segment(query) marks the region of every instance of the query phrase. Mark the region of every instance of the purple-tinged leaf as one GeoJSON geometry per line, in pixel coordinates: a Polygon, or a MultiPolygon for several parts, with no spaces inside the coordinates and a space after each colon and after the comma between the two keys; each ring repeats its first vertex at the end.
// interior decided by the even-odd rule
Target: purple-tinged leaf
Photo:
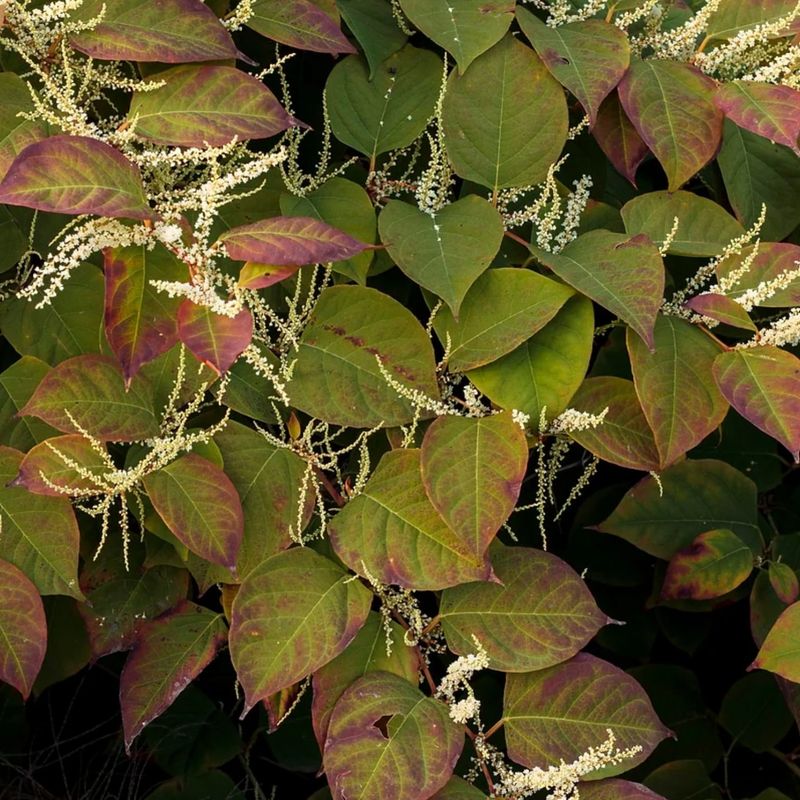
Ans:
{"type": "Polygon", "coordinates": [[[227,630],[222,615],[186,601],[170,613],[142,626],[133,650],[126,660],[120,679],[120,700],[126,751],[129,751],[134,740],[148,723],[165,711],[190,682],[209,664],[225,641],[227,630]]]}
{"type": "Polygon", "coordinates": [[[608,409],[602,424],[596,427],[570,432],[571,438],[598,458],[625,468],[650,472],[659,470],[660,462],[653,434],[644,415],[632,381],[617,377],[604,376],[585,379],[569,404],[577,410],[597,415],[608,409]]]}
{"type": "Polygon", "coordinates": [[[266,288],[281,282],[293,276],[301,268],[297,265],[288,265],[280,266],[264,264],[249,261],[241,268],[238,280],[238,285],[243,288],[254,290],[266,288]]]}
{"type": "Polygon", "coordinates": [[[198,455],[190,453],[179,458],[162,468],[146,476],[143,482],[149,498],[158,513],[176,538],[193,552],[210,562],[234,570],[243,534],[243,513],[240,498],[233,484],[221,469],[210,461],[198,455]]]}
{"type": "Polygon", "coordinates": [[[2,521],[2,534],[0,538],[0,558],[7,560],[25,573],[41,594],[63,594],[79,599],[84,599],[78,585],[77,574],[80,539],[75,513],[66,497],[50,497],[32,494],[22,488],[8,485],[18,473],[25,454],[6,447],[0,447],[0,517],[2,521]]]}
{"type": "Polygon", "coordinates": [[[630,47],[626,34],[614,25],[601,20],[592,19],[550,27],[525,8],[520,7],[515,11],[518,23],[545,65],[555,78],[577,98],[589,116],[592,126],[596,122],[600,105],[621,80],[630,62],[630,47]]]}
{"type": "MultiPolygon", "coordinates": [[[[757,252],[753,258],[754,245],[747,246],[739,253],[728,257],[719,262],[716,269],[718,279],[723,280],[741,268],[745,259],[750,259],[749,268],[725,294],[735,299],[750,290],[757,288],[759,284],[772,282],[785,273],[796,271],[800,260],[800,246],[791,243],[759,242],[757,252]]],[[[800,275],[797,275],[785,288],[776,290],[770,297],[758,301],[757,306],[773,308],[792,307],[800,305],[800,275]]]]}
{"type": "Polygon", "coordinates": [[[344,35],[334,20],[310,0],[257,0],[253,4],[253,12],[246,22],[247,27],[270,39],[297,49],[333,54],[342,53],[355,53],[356,49],[344,35]]]}
{"type": "Polygon", "coordinates": [[[410,684],[416,686],[418,682],[419,656],[417,649],[404,644],[404,631],[396,622],[389,621],[392,643],[391,653],[387,654],[386,640],[387,634],[380,616],[375,612],[370,612],[365,624],[345,650],[330,662],[314,673],[313,681],[312,722],[320,750],[324,747],[330,718],[339,699],[350,684],[367,673],[377,671],[389,672],[407,680],[410,684]]]}
{"type": "Polygon", "coordinates": [[[275,555],[260,564],[244,580],[233,602],[230,638],[231,657],[245,695],[244,716],[254,705],[311,674],[329,662],[345,649],[365,623],[373,595],[362,583],[355,581],[338,565],[308,548],[297,547],[275,555]]]}
{"type": "Polygon", "coordinates": [[[653,60],[634,60],[619,86],[619,97],[625,111],[643,140],[659,161],[667,175],[670,191],[675,191],[715,156],[722,137],[723,114],[714,103],[715,83],[691,65],[674,61],[653,60]]]}
{"type": "Polygon", "coordinates": [[[654,328],[664,289],[664,266],[658,248],[645,234],[630,236],[603,230],[594,230],[581,235],[556,254],[533,248],[534,256],[566,282],[629,324],[651,351],[654,347],[654,328]]]}
{"type": "Polygon", "coordinates": [[[295,266],[347,259],[372,246],[366,244],[323,222],[309,217],[273,217],[247,225],[232,228],[221,236],[219,241],[223,243],[229,257],[235,260],[251,261],[278,266],[295,266]]]}
{"type": "Polygon", "coordinates": [[[150,383],[140,378],[133,379],[127,391],[122,371],[113,359],[97,355],[84,355],[68,359],[50,370],[19,414],[36,416],[60,430],[70,433],[76,432],[76,426],[103,441],[131,441],[147,439],[158,434],[159,426],[154,409],[150,383]]]}
{"type": "Polygon", "coordinates": [[[732,350],[718,355],[713,365],[713,374],[719,388],[725,397],[741,416],[785,446],[790,452],[796,463],[800,460],[800,359],[788,352],[772,346],[732,350]]]}
{"type": "Polygon", "coordinates": [[[234,318],[214,313],[206,307],[197,305],[186,299],[178,309],[177,322],[180,341],[201,361],[221,375],[227,372],[240,355],[251,343],[253,331],[253,317],[247,309],[242,309],[234,318]]]}
{"type": "Polygon", "coordinates": [[[158,74],[158,80],[166,82],[164,86],[148,92],[135,92],[132,98],[128,119],[135,122],[136,135],[159,144],[187,147],[221,146],[236,138],[240,141],[270,137],[292,126],[296,122],[286,112],[272,93],[260,80],[236,68],[225,66],[178,66],[158,74]]]}
{"type": "Polygon", "coordinates": [[[798,632],[800,632],[800,602],[795,602],[783,611],[768,633],[754,661],[748,669],[763,669],[774,673],[794,683],[800,683],[800,648],[798,648],[798,632]]]}
{"type": "Polygon", "coordinates": [[[235,58],[238,52],[230,34],[221,23],[211,8],[199,0],[98,0],[85,0],[80,9],[80,18],[88,20],[96,17],[105,9],[102,19],[95,27],[71,37],[70,44],[76,49],[95,59],[171,63],[206,61],[235,58]]]}
{"type": "Polygon", "coordinates": [[[684,599],[699,600],[714,599],[730,592],[746,580],[753,568],[753,552],[732,532],[723,528],[702,533],[689,545],[676,553],[670,560],[661,590],[661,598],[667,600],[679,600],[684,599]]]}
{"type": "Polygon", "coordinates": [[[667,800],[663,796],[657,794],[641,784],[621,779],[609,778],[580,784],[580,796],[582,800],[667,800]]]}
{"type": "Polygon", "coordinates": [[[770,584],[775,593],[782,602],[788,605],[794,603],[798,598],[800,591],[800,586],[796,572],[787,564],[783,562],[778,561],[769,563],[768,572],[768,576],[770,584]]]}
{"type": "Polygon", "coordinates": [[[421,448],[421,474],[427,496],[447,524],[467,543],[476,556],[482,557],[502,525],[512,512],[518,499],[528,460],[528,447],[525,434],[507,412],[480,418],[446,416],[437,418],[426,431],[421,448]]]}
{"type": "Polygon", "coordinates": [[[734,327],[756,332],[757,328],[743,306],[726,295],[714,293],[702,293],[691,298],[684,304],[687,308],[703,316],[734,327]]]}
{"type": "Polygon", "coordinates": [[[609,160],[618,172],[627,178],[632,185],[636,186],[636,171],[650,151],[648,147],[625,112],[619,99],[618,93],[614,91],[603,102],[598,110],[596,122],[592,130],[593,136],[609,160]]]}
{"type": "Polygon", "coordinates": [[[448,645],[455,653],[465,655],[475,651],[473,637],[477,637],[487,652],[492,668],[508,672],[522,672],[542,669],[569,659],[585,646],[608,620],[598,607],[580,576],[563,561],[549,553],[537,549],[494,545],[489,552],[500,583],[476,582],[459,585],[445,590],[442,595],[440,617],[448,645]]]}
{"type": "Polygon", "coordinates": [[[474,543],[469,535],[451,529],[441,517],[427,497],[420,473],[420,451],[416,449],[400,449],[385,453],[361,494],[352,499],[332,520],[329,527],[330,539],[335,552],[347,566],[363,576],[368,573],[384,583],[420,590],[436,590],[470,581],[486,581],[493,577],[488,558],[473,551],[474,543]]]}
{"type": "Polygon", "coordinates": [[[719,426],[728,410],[728,405],[716,385],[712,375],[712,367],[721,347],[694,325],[677,317],[658,316],[655,328],[655,352],[650,352],[641,340],[629,330],[627,344],[636,391],[644,413],[653,432],[662,467],[669,466],[719,426]]]}
{"type": "Polygon", "coordinates": [[[11,685],[22,694],[23,699],[27,699],[43,663],[47,645],[47,626],[43,604],[36,586],[13,564],[0,560],[0,680],[11,685]]]}
{"type": "Polygon", "coordinates": [[[463,747],[464,729],[450,719],[447,706],[439,700],[427,697],[405,679],[386,672],[370,672],[351,685],[339,700],[332,716],[323,753],[323,764],[334,800],[426,800],[448,782],[463,747]]]}
{"type": "Polygon", "coordinates": [[[85,436],[78,434],[68,434],[48,439],[32,448],[25,456],[20,466],[19,473],[10,485],[19,486],[37,494],[56,496],[88,490],[97,490],[97,483],[83,476],[72,464],[88,470],[101,476],[109,470],[108,465],[85,436]]]}
{"type": "Polygon", "coordinates": [[[187,268],[161,244],[152,249],[142,246],[132,246],[107,249],[104,253],[105,291],[105,330],[109,345],[120,363],[126,382],[130,381],[142,366],[170,349],[179,341],[176,317],[180,301],[155,290],[150,284],[151,280],[181,281],[187,278],[187,268]]]}
{"type": "Polygon", "coordinates": [[[787,86],[751,81],[735,81],[719,86],[715,97],[716,103],[726,116],[740,127],[770,140],[790,147],[799,156],[798,137],[800,133],[800,91],[787,86]]]}
{"type": "Polygon", "coordinates": [[[37,210],[77,215],[88,214],[101,216],[140,219],[148,219],[153,215],[146,198],[139,169],[112,146],[96,139],[78,136],[58,135],[41,140],[26,147],[14,161],[0,184],[0,203],[29,207],[37,210]]]}
{"type": "Polygon", "coordinates": [[[509,675],[506,680],[503,717],[509,757],[526,767],[547,769],[551,765],[575,760],[591,747],[598,747],[608,738],[607,729],[613,730],[619,749],[637,746],[642,748],[640,752],[620,763],[599,768],[588,775],[589,779],[615,776],[643,762],[655,748],[670,732],[659,720],[644,689],[629,675],[607,662],[581,652],[569,661],[545,670],[509,675]]]}

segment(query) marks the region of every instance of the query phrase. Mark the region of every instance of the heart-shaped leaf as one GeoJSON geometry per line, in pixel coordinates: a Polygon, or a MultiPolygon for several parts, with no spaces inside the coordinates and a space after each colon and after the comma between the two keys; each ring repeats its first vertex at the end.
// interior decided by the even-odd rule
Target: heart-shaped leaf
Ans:
{"type": "Polygon", "coordinates": [[[139,169],[112,146],[96,139],[79,136],[57,135],[34,143],[25,148],[12,164],[0,185],[0,203],[23,206],[40,210],[75,215],[87,214],[138,219],[148,219],[153,215],[146,199],[139,169]]]}
{"type": "Polygon", "coordinates": [[[800,360],[791,353],[772,346],[734,350],[719,354],[713,364],[713,374],[719,388],[733,407],[751,423],[784,445],[791,453],[796,463],[800,458],[800,360]]]}
{"type": "Polygon", "coordinates": [[[491,566],[483,554],[475,554],[470,537],[447,526],[427,497],[420,473],[420,450],[402,449],[386,453],[362,492],[348,503],[330,523],[329,532],[332,546],[340,559],[358,574],[373,576],[382,582],[420,590],[435,590],[473,580],[487,580],[492,577],[491,566]]]}
{"type": "Polygon", "coordinates": [[[240,498],[233,484],[221,469],[210,461],[198,455],[191,453],[179,458],[162,468],[145,476],[143,482],[149,498],[158,513],[174,536],[189,549],[208,561],[234,570],[239,547],[243,536],[243,513],[240,498]]]}
{"type": "Polygon", "coordinates": [[[43,663],[47,641],[47,627],[44,608],[37,587],[13,564],[0,560],[0,640],[0,680],[11,685],[22,694],[23,699],[27,699],[43,663]]]}
{"type": "Polygon", "coordinates": [[[158,74],[158,79],[166,84],[151,91],[134,93],[127,119],[135,123],[136,135],[160,144],[188,147],[221,146],[236,138],[240,141],[270,137],[290,127],[294,122],[267,87],[257,79],[234,67],[220,66],[178,66],[158,74]]]}
{"type": "Polygon", "coordinates": [[[783,611],[767,635],[750,669],[763,669],[777,674],[795,683],[800,683],[800,657],[797,646],[797,632],[800,625],[800,603],[796,602],[783,611]]]}
{"type": "Polygon", "coordinates": [[[246,21],[247,26],[268,38],[297,49],[326,53],[354,53],[355,49],[342,32],[334,20],[321,8],[310,0],[257,0],[253,4],[252,14],[246,21]]]}
{"type": "Polygon", "coordinates": [[[528,445],[523,431],[511,418],[509,412],[480,418],[449,416],[437,418],[426,431],[421,448],[421,471],[423,483],[428,497],[445,522],[467,542],[476,556],[483,556],[501,525],[507,520],[517,502],[528,459],[528,445]]]}
{"type": "Polygon", "coordinates": [[[508,672],[539,670],[569,659],[582,649],[607,621],[579,576],[566,563],[549,553],[535,549],[494,545],[490,552],[496,574],[501,583],[475,582],[446,589],[442,594],[440,616],[448,645],[456,653],[465,655],[474,651],[473,637],[477,638],[487,652],[491,668],[508,672]]]}
{"type": "Polygon", "coordinates": [[[475,195],[470,195],[444,207],[441,211],[428,214],[403,201],[390,201],[381,213],[379,220],[379,232],[390,256],[406,275],[420,285],[441,297],[457,318],[461,304],[468,290],[489,265],[499,250],[503,237],[503,222],[498,212],[485,200],[475,195]]]}
{"type": "Polygon", "coordinates": [[[558,157],[566,141],[568,125],[566,100],[563,90],[534,52],[510,34],[474,61],[470,69],[462,75],[451,74],[444,101],[442,121],[448,155],[458,176],[491,188],[494,193],[503,188],[536,184],[545,178],[549,167],[558,157]]]}
{"type": "Polygon", "coordinates": [[[581,653],[565,663],[535,672],[509,675],[506,680],[503,717],[509,757],[529,768],[543,768],[563,762],[570,763],[591,747],[597,747],[607,739],[607,729],[613,730],[618,748],[641,747],[640,752],[623,762],[602,767],[589,774],[591,778],[610,777],[624,772],[641,763],[669,733],[657,717],[646,693],[638,683],[623,671],[607,662],[588,654],[581,653]]]}
{"type": "Polygon", "coordinates": [[[185,300],[179,307],[177,316],[178,337],[196,357],[219,374],[224,374],[251,342],[253,331],[253,319],[251,314],[245,307],[234,318],[215,313],[206,307],[195,304],[189,300],[185,300]]]}
{"type": "Polygon", "coordinates": [[[372,596],[363,584],[354,580],[335,563],[307,548],[294,548],[269,558],[251,572],[243,582],[233,602],[230,639],[231,657],[245,695],[244,715],[258,702],[304,678],[329,662],[346,648],[367,620],[372,596]]]}
{"type": "Polygon", "coordinates": [[[351,685],[339,700],[332,716],[323,754],[323,763],[334,800],[424,800],[448,783],[463,746],[463,729],[450,720],[446,704],[422,694],[418,689],[402,678],[386,672],[370,672],[351,685]]]}
{"type": "Polygon", "coordinates": [[[635,187],[636,183],[635,177],[638,167],[650,152],[646,144],[627,115],[620,102],[618,93],[614,91],[603,102],[598,110],[596,122],[592,130],[595,139],[615,168],[635,187]]]}

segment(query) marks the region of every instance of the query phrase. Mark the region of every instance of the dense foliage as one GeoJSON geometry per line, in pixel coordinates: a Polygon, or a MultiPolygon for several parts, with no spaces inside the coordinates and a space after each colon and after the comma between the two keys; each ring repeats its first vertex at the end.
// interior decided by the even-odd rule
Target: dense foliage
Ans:
{"type": "Polygon", "coordinates": [[[800,2],[777,0],[239,0],[6,0],[0,4],[0,328],[3,338],[0,380],[0,797],[267,798],[347,800],[477,800],[488,797],[605,800],[782,800],[800,796],[800,516],[796,466],[800,449],[800,2]]]}

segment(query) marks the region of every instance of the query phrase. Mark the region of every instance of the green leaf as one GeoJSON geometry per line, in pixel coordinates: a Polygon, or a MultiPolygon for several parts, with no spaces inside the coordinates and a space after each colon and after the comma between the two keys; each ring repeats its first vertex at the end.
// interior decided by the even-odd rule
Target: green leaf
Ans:
{"type": "Polygon", "coordinates": [[[743,235],[745,229],[719,205],[710,200],[686,191],[669,192],[659,191],[638,195],[626,203],[620,211],[628,234],[645,234],[659,246],[663,246],[674,225],[674,219],[678,217],[678,228],[669,246],[668,253],[681,256],[711,257],[719,255],[730,241],[743,235]]]}
{"type": "Polygon", "coordinates": [[[413,315],[396,300],[374,289],[354,286],[341,286],[324,289],[304,330],[288,390],[293,406],[327,422],[361,428],[370,428],[382,423],[389,426],[406,424],[416,417],[412,404],[389,385],[379,366],[379,360],[391,378],[409,389],[421,391],[429,397],[439,398],[433,350],[425,331],[413,315]]]}
{"type": "Polygon", "coordinates": [[[303,532],[297,530],[299,518],[307,525],[313,510],[316,492],[313,484],[306,475],[306,462],[294,452],[285,448],[276,448],[260,433],[235,422],[228,422],[224,430],[215,437],[223,456],[226,474],[236,489],[241,501],[244,518],[244,532],[237,562],[237,574],[243,578],[263,561],[289,546],[292,541],[292,532],[296,536],[303,532]]]}
{"type": "Polygon", "coordinates": [[[749,228],[757,221],[761,213],[762,205],[766,205],[766,220],[759,234],[764,241],[781,241],[800,224],[800,159],[789,149],[743,129],[728,120],[725,124],[723,144],[717,159],[730,203],[742,224],[749,228]]]}
{"type": "Polygon", "coordinates": [[[26,404],[38,385],[50,369],[45,363],[33,357],[23,356],[0,374],[0,443],[25,452],[35,444],[58,433],[55,429],[38,419],[27,417],[19,417],[18,412],[26,404]]]}
{"type": "Polygon", "coordinates": [[[227,631],[222,615],[186,601],[170,613],[142,626],[135,646],[125,663],[120,678],[120,700],[126,749],[129,753],[133,741],[147,724],[161,714],[214,657],[225,640],[227,631]]]}
{"type": "Polygon", "coordinates": [[[511,514],[518,499],[528,460],[528,446],[524,432],[511,418],[509,412],[480,418],[449,416],[437,418],[426,431],[421,448],[421,476],[428,498],[450,528],[466,541],[477,557],[484,554],[501,526],[511,514]]]}
{"type": "Polygon", "coordinates": [[[370,157],[373,161],[381,153],[408,146],[421,134],[434,112],[442,78],[442,61],[430,51],[407,45],[388,57],[371,75],[366,63],[361,56],[349,56],[336,65],[329,75],[325,90],[333,134],[341,142],[370,157]]]}
{"type": "Polygon", "coordinates": [[[665,800],[661,796],[656,794],[641,784],[619,779],[609,778],[585,783],[580,786],[580,792],[582,800],[665,800]]]}
{"type": "Polygon", "coordinates": [[[464,72],[475,58],[490,48],[506,34],[514,18],[514,0],[401,0],[400,6],[412,24],[434,42],[449,52],[455,58],[460,74],[464,72]]]}
{"type": "Polygon", "coordinates": [[[662,467],[667,466],[700,442],[721,424],[729,407],[713,380],[712,367],[721,347],[697,327],[677,317],[663,315],[658,317],[655,328],[655,352],[649,352],[639,338],[628,332],[627,343],[635,387],[645,416],[653,432],[662,467]]]}
{"type": "Polygon", "coordinates": [[[723,113],[714,104],[715,83],[693,66],[675,61],[651,59],[646,61],[634,59],[619,86],[619,95],[623,108],[644,141],[660,162],[668,178],[670,191],[675,191],[715,156],[722,136],[723,113]]]}
{"type": "Polygon", "coordinates": [[[329,662],[345,649],[365,623],[373,595],[359,582],[354,580],[335,563],[307,548],[294,548],[267,559],[245,578],[233,603],[230,639],[231,657],[245,695],[244,714],[258,702],[304,678],[329,662]]]}
{"type": "Polygon", "coordinates": [[[657,314],[662,302],[664,287],[664,265],[658,249],[648,237],[640,234],[629,236],[604,230],[596,230],[583,234],[571,242],[556,255],[536,248],[533,252],[537,259],[570,285],[628,323],[650,349],[654,348],[654,329],[657,314]]]}
{"type": "Polygon", "coordinates": [[[649,153],[649,149],[630,120],[620,102],[618,93],[615,91],[603,101],[598,111],[596,122],[592,130],[593,136],[616,170],[626,177],[631,184],[636,188],[636,173],[639,166],[649,153]]]}
{"type": "Polygon", "coordinates": [[[783,611],[769,632],[760,649],[754,662],[750,665],[749,669],[763,669],[774,673],[795,683],[800,683],[800,648],[798,648],[798,631],[800,631],[800,602],[795,602],[783,611]]]}
{"type": "Polygon", "coordinates": [[[50,497],[32,494],[21,488],[8,486],[18,473],[24,455],[10,448],[0,446],[0,518],[2,522],[2,535],[0,539],[0,557],[13,564],[28,576],[41,594],[63,594],[79,599],[83,599],[77,580],[79,545],[79,530],[73,509],[66,497],[50,497]]]}
{"type": "Polygon", "coordinates": [[[41,308],[36,308],[36,301],[12,296],[4,300],[0,308],[0,329],[16,351],[22,355],[35,357],[53,366],[71,357],[89,353],[107,352],[103,327],[103,274],[92,264],[82,264],[72,272],[64,286],[49,303],[41,308]]]}
{"type": "Polygon", "coordinates": [[[530,548],[494,546],[490,552],[497,577],[501,583],[477,582],[456,586],[443,591],[439,614],[448,645],[454,652],[464,655],[475,651],[473,637],[477,638],[488,654],[491,668],[508,672],[520,672],[543,669],[567,660],[583,648],[607,621],[579,576],[565,562],[546,552],[530,548]]]}
{"type": "Polygon", "coordinates": [[[197,359],[210,367],[218,374],[224,374],[229,369],[251,342],[253,334],[253,317],[248,309],[244,308],[234,317],[225,316],[211,311],[207,306],[197,305],[187,298],[179,307],[177,313],[177,330],[180,340],[197,359]]]}
{"type": "Polygon", "coordinates": [[[627,36],[622,30],[607,22],[592,19],[564,24],[554,27],[547,25],[525,8],[521,7],[516,10],[517,19],[523,32],[528,38],[545,65],[555,78],[577,98],[589,116],[591,125],[595,124],[601,103],[617,85],[625,73],[630,63],[630,47],[627,36]]]}
{"type": "Polygon", "coordinates": [[[607,730],[611,729],[616,737],[615,746],[621,749],[640,746],[640,752],[618,764],[606,766],[589,773],[590,780],[617,775],[643,762],[669,732],[659,721],[646,694],[636,681],[621,670],[607,662],[582,652],[565,663],[535,672],[509,675],[506,680],[503,715],[508,753],[513,760],[529,768],[544,768],[562,762],[572,762],[591,747],[599,747],[608,737],[607,730]]]}
{"type": "MultiPolygon", "coordinates": [[[[288,216],[303,216],[316,218],[348,234],[359,241],[371,244],[376,241],[377,227],[374,207],[365,189],[352,181],[339,177],[333,177],[316,189],[302,197],[286,194],[281,195],[281,211],[288,216]]],[[[373,259],[374,251],[367,249],[351,258],[333,263],[333,269],[363,285],[366,281],[367,274],[373,259]]]]}
{"type": "Polygon", "coordinates": [[[473,785],[462,778],[454,775],[443,788],[432,797],[431,800],[487,800],[487,796],[473,785]]]}
{"type": "Polygon", "coordinates": [[[762,346],[757,348],[730,350],[717,356],[713,365],[713,374],[719,388],[736,411],[757,427],[784,445],[790,452],[796,463],[800,460],[800,360],[791,353],[772,346],[762,346]]]}
{"type": "Polygon", "coordinates": [[[208,561],[234,570],[244,525],[241,501],[234,485],[221,469],[203,457],[190,453],[145,476],[143,485],[154,507],[175,537],[192,551],[208,561]]]}
{"type": "Polygon", "coordinates": [[[336,4],[344,20],[363,50],[369,65],[370,71],[369,78],[373,78],[381,62],[401,48],[407,42],[407,35],[398,27],[389,0],[336,0],[336,4]]]}
{"type": "Polygon", "coordinates": [[[566,100],[563,90],[533,51],[509,34],[491,49],[476,59],[464,75],[451,75],[444,100],[442,121],[447,153],[458,176],[488,187],[495,193],[503,188],[536,184],[545,178],[549,167],[558,157],[566,141],[568,122],[566,100]]]}
{"type": "Polygon", "coordinates": [[[763,545],[757,522],[756,488],[750,479],[724,462],[710,460],[685,460],[665,470],[660,476],[660,484],[651,476],[644,478],[627,493],[611,515],[597,527],[599,531],[619,536],[649,554],[667,560],[680,550],[690,545],[698,534],[713,529],[729,529],[747,544],[753,553],[759,554],[763,545]]]}
{"type": "Polygon", "coordinates": [[[331,716],[340,697],[353,682],[367,673],[378,671],[389,672],[407,680],[414,687],[418,682],[419,657],[416,649],[404,644],[404,630],[395,622],[389,621],[391,653],[387,655],[387,633],[380,615],[375,612],[370,612],[363,627],[346,649],[330,662],[314,673],[313,684],[312,719],[316,738],[320,748],[324,747],[331,716]]]}
{"type": "Polygon", "coordinates": [[[547,419],[553,419],[564,411],[585,376],[591,354],[594,331],[594,311],[590,300],[581,296],[575,296],[567,301],[555,317],[530,339],[507,355],[487,365],[471,370],[467,374],[471,382],[496,405],[507,410],[516,409],[528,414],[537,425],[542,409],[546,407],[547,419]]]}
{"type": "Polygon", "coordinates": [[[23,699],[27,699],[44,660],[47,638],[47,627],[43,605],[36,586],[13,564],[0,560],[0,658],[0,680],[10,684],[22,694],[23,699]]]}
{"type": "Polygon", "coordinates": [[[722,796],[714,781],[710,777],[702,761],[694,759],[682,759],[661,766],[649,774],[645,780],[645,785],[658,793],[659,798],[663,796],[669,800],[695,800],[701,797],[705,800],[721,800],[722,796]]]}
{"type": "Polygon", "coordinates": [[[794,0],[767,0],[767,2],[751,2],[747,0],[735,0],[731,2],[720,4],[708,20],[707,33],[714,39],[728,39],[732,38],[741,31],[755,26],[761,23],[773,22],[791,13],[796,7],[794,0]]]}
{"type": "Polygon", "coordinates": [[[660,463],[653,435],[642,410],[632,382],[622,378],[606,376],[585,379],[569,404],[577,410],[597,415],[608,409],[602,424],[596,427],[573,431],[569,434],[571,438],[598,458],[625,468],[647,471],[658,470],[660,463]]]}
{"type": "Polygon", "coordinates": [[[26,146],[44,138],[48,133],[42,123],[30,121],[17,115],[21,113],[30,113],[35,110],[26,82],[18,75],[10,71],[0,72],[0,96],[4,97],[0,110],[0,178],[4,177],[14,159],[26,146]]]}
{"type": "MultiPolygon", "coordinates": [[[[746,272],[736,279],[736,283],[725,294],[731,298],[737,298],[750,290],[755,289],[763,282],[769,283],[785,273],[797,270],[796,262],[800,261],[800,246],[790,243],[760,242],[743,248],[741,252],[725,258],[717,264],[716,269],[718,280],[724,281],[742,268],[745,261],[749,260],[749,266],[746,272]]],[[[759,301],[757,306],[773,308],[791,307],[800,305],[800,275],[785,287],[776,291],[769,297],[759,301]]]]}
{"type": "Polygon", "coordinates": [[[352,53],[356,50],[343,34],[334,20],[317,5],[309,0],[256,0],[253,5],[253,14],[245,21],[248,27],[268,38],[294,48],[324,53],[352,53]]]}
{"type": "Polygon", "coordinates": [[[446,704],[426,696],[404,679],[386,672],[371,672],[353,683],[337,704],[332,717],[323,756],[323,763],[334,800],[425,800],[448,783],[463,746],[463,729],[451,721],[446,704]]]}
{"type": "Polygon", "coordinates": [[[126,382],[130,380],[142,366],[173,347],[178,340],[177,314],[181,301],[155,289],[150,282],[154,280],[181,282],[187,279],[187,268],[165,247],[159,244],[152,248],[142,245],[106,249],[104,253],[105,291],[105,331],[110,346],[121,366],[126,382]]]}
{"type": "Polygon", "coordinates": [[[785,563],[781,562],[770,562],[768,569],[768,575],[769,581],[775,593],[783,603],[790,604],[796,601],[800,592],[800,586],[797,575],[793,569],[785,563]]]}
{"type": "Polygon", "coordinates": [[[475,195],[468,195],[436,212],[426,213],[411,205],[397,200],[390,201],[381,213],[379,220],[380,236],[390,256],[405,274],[415,282],[442,298],[457,318],[461,304],[468,290],[491,263],[498,251],[503,239],[503,223],[500,214],[485,200],[475,195]]]}
{"type": "Polygon", "coordinates": [[[510,352],[544,327],[556,314],[573,293],[570,288],[526,269],[514,268],[487,269],[475,282],[465,296],[459,311],[459,319],[455,320],[450,310],[443,305],[434,317],[434,329],[444,346],[450,339],[448,366],[454,372],[464,372],[491,362],[510,352]]]}
{"type": "Polygon", "coordinates": [[[153,215],[146,198],[139,169],[112,146],[97,139],[79,136],[58,135],[29,145],[17,157],[0,183],[0,203],[22,206],[39,210],[78,215],[86,214],[137,219],[148,219],[153,215]]]}
{"type": "Polygon", "coordinates": [[[144,92],[134,92],[127,120],[135,122],[136,135],[159,144],[186,147],[223,146],[236,137],[240,141],[271,137],[290,127],[294,122],[267,87],[257,79],[234,67],[209,66],[180,66],[158,73],[158,79],[166,84],[158,88],[144,92]]]}
{"type": "Polygon", "coordinates": [[[469,537],[448,527],[426,495],[420,472],[420,451],[415,449],[393,450],[385,454],[361,493],[351,500],[330,522],[329,533],[334,551],[343,562],[360,575],[371,575],[384,583],[420,590],[435,590],[472,580],[488,580],[492,577],[491,566],[483,553],[475,553],[469,537]]]}
{"type": "Polygon", "coordinates": [[[70,38],[70,46],[96,59],[147,62],[180,63],[236,58],[238,51],[229,33],[222,25],[211,8],[199,0],[161,0],[156,4],[146,0],[88,0],[80,6],[79,18],[86,21],[98,18],[105,5],[105,10],[99,24],[70,38]]]}
{"type": "MultiPolygon", "coordinates": [[[[281,409],[273,384],[270,379],[258,373],[252,365],[244,359],[238,359],[227,372],[228,382],[221,399],[225,406],[255,420],[272,424],[278,421],[281,409]]],[[[270,351],[261,351],[267,362],[272,363],[278,361],[270,351]]]]}
{"type": "Polygon", "coordinates": [[[88,635],[79,611],[84,605],[73,598],[62,596],[50,596],[42,598],[47,624],[47,648],[42,666],[33,686],[33,694],[38,697],[48,688],[73,676],[89,664],[91,657],[88,635]]]}
{"type": "Polygon", "coordinates": [[[718,529],[704,532],[697,536],[691,544],[677,552],[670,560],[661,590],[661,597],[666,600],[683,599],[701,600],[721,597],[734,589],[746,580],[753,568],[753,554],[750,548],[730,530],[718,529]]]}
{"type": "Polygon", "coordinates": [[[159,427],[153,407],[153,400],[150,382],[138,376],[126,390],[123,374],[115,362],[108,357],[96,355],[82,355],[62,362],[48,372],[19,414],[35,416],[64,432],[75,432],[76,427],[104,441],[132,441],[146,439],[158,434],[159,427]]]}

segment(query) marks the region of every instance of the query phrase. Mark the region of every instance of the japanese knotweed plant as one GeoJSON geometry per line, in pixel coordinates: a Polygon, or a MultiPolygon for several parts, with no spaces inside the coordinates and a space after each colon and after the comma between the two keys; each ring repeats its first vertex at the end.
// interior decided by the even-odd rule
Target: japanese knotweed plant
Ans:
{"type": "Polygon", "coordinates": [[[476,800],[480,798],[638,800],[755,796],[775,800],[800,790],[792,716],[800,717],[800,540],[795,466],[800,454],[800,6],[796,0],[294,0],[6,0],[0,3],[0,330],[4,338],[0,399],[0,678],[27,699],[98,659],[118,663],[124,747],[148,751],[172,778],[151,796],[263,796],[258,761],[313,775],[278,796],[342,800],[476,800]],[[179,769],[150,731],[211,662],[228,677],[218,701],[242,715],[231,749],[193,739],[179,769]],[[753,644],[740,645],[707,695],[686,663],[730,605],[749,612],[753,644]],[[277,745],[289,719],[306,757],[299,759],[277,745]],[[735,765],[741,757],[767,760],[740,780],[735,765]]]}

